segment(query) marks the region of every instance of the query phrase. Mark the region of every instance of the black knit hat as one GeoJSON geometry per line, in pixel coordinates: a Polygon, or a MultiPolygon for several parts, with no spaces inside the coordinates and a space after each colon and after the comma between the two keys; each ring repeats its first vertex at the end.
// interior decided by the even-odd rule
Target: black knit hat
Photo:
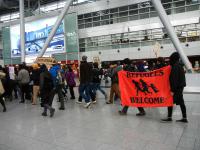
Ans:
{"type": "Polygon", "coordinates": [[[131,60],[129,58],[125,58],[123,61],[124,64],[129,65],[131,64],[131,60]]]}
{"type": "Polygon", "coordinates": [[[170,59],[170,65],[173,65],[179,61],[180,57],[179,53],[177,52],[175,52],[171,54],[170,59]]]}

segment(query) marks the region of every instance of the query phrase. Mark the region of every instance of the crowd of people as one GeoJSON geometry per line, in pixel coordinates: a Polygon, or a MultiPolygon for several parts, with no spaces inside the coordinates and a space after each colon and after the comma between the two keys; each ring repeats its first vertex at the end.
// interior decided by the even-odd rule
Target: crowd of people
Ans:
{"type": "MultiPolygon", "coordinates": [[[[54,64],[49,68],[45,64],[39,65],[34,63],[31,67],[27,67],[25,63],[24,63],[18,67],[15,67],[15,78],[11,79],[9,76],[9,69],[0,67],[0,78],[5,92],[0,93],[0,102],[3,107],[3,111],[6,112],[5,99],[12,101],[14,95],[17,100],[19,95],[21,99],[20,103],[25,103],[26,100],[31,100],[33,106],[39,103],[38,99],[40,98],[40,103],[43,108],[42,116],[47,116],[49,111],[50,117],[53,117],[55,110],[52,106],[55,94],[59,95],[58,96],[58,100],[60,103],[60,110],[65,110],[65,99],[68,89],[70,93],[72,101],[75,97],[74,88],[77,85],[74,72],[70,66],[62,66],[59,64],[54,64]]],[[[78,89],[79,93],[79,97],[76,103],[81,104],[83,99],[85,100],[84,108],[89,108],[93,102],[94,105],[97,101],[96,97],[97,89],[104,95],[106,104],[112,104],[116,100],[121,98],[120,94],[118,74],[119,71],[122,70],[134,72],[145,72],[153,70],[158,69],[167,65],[171,65],[170,83],[171,87],[171,93],[174,98],[174,103],[180,105],[183,117],[179,122],[188,122],[186,112],[186,108],[184,103],[183,94],[183,90],[186,85],[184,68],[180,61],[179,53],[173,53],[170,57],[169,63],[165,62],[163,58],[158,58],[156,62],[155,62],[150,65],[143,61],[136,62],[132,62],[129,58],[124,59],[123,62],[115,64],[110,64],[109,68],[105,69],[99,68],[99,63],[91,63],[87,62],[87,56],[83,56],[80,65],[80,73],[79,78],[80,84],[78,89]],[[111,78],[110,96],[108,97],[107,93],[102,89],[101,85],[101,81],[103,76],[106,83],[108,82],[107,77],[111,78]]],[[[173,107],[168,107],[168,118],[161,120],[166,122],[172,121],[172,115],[173,107]]],[[[125,105],[119,112],[120,115],[126,115],[129,107],[125,105]]],[[[145,109],[140,106],[137,116],[142,116],[146,115],[145,109]]]]}

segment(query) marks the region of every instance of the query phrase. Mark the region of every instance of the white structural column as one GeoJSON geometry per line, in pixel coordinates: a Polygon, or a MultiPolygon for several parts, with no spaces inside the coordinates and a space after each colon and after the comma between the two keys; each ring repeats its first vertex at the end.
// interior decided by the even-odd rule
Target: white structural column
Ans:
{"type": "Polygon", "coordinates": [[[63,10],[60,15],[59,15],[55,24],[53,27],[53,28],[44,44],[44,45],[39,55],[38,56],[38,57],[42,57],[43,56],[45,52],[48,47],[49,44],[53,38],[58,28],[62,21],[65,16],[65,15],[69,9],[70,5],[71,4],[73,0],[67,0],[67,1],[64,8],[63,9],[63,10]]]}
{"type": "Polygon", "coordinates": [[[25,62],[25,28],[24,13],[24,0],[20,0],[20,43],[21,47],[20,45],[21,49],[21,62],[25,62]]]}
{"type": "Polygon", "coordinates": [[[189,61],[189,60],[184,52],[180,42],[177,36],[173,27],[170,22],[170,20],[167,15],[162,5],[160,0],[151,0],[156,10],[157,11],[160,18],[160,19],[165,27],[167,31],[170,36],[172,41],[182,60],[189,72],[192,72],[192,67],[190,62],[189,61]]]}

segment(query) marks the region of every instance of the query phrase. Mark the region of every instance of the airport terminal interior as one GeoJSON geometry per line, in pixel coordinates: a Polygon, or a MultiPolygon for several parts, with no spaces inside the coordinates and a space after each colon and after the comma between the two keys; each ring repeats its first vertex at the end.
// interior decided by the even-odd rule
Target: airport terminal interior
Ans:
{"type": "Polygon", "coordinates": [[[200,24],[200,0],[0,0],[0,150],[200,150],[200,24]],[[169,115],[170,109],[173,105],[173,116],[169,115]],[[126,113],[124,106],[131,106],[126,113]],[[176,65],[172,60],[176,58],[176,65]],[[172,69],[178,66],[178,70],[172,69]]]}

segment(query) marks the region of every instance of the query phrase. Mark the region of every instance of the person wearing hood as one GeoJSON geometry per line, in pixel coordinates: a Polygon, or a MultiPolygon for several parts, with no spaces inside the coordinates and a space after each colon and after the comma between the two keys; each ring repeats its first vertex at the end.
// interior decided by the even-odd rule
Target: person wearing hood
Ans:
{"type": "Polygon", "coordinates": [[[44,64],[43,64],[40,69],[40,90],[41,100],[44,107],[44,112],[43,110],[42,116],[47,116],[47,110],[51,111],[50,112],[50,117],[53,117],[55,110],[56,109],[52,108],[52,100],[54,100],[50,97],[52,97],[53,84],[52,76],[51,75],[47,69],[46,65],[44,64]]]}
{"type": "MultiPolygon", "coordinates": [[[[170,61],[171,71],[169,81],[170,79],[171,93],[173,96],[174,103],[177,105],[180,105],[181,110],[182,114],[182,118],[181,120],[177,120],[177,122],[182,122],[186,123],[188,122],[187,117],[186,108],[183,97],[183,90],[186,85],[186,82],[184,69],[179,60],[180,60],[180,57],[178,53],[176,52],[174,52],[170,57],[170,61]]],[[[171,122],[172,120],[173,105],[172,107],[168,107],[168,117],[166,119],[162,119],[163,122],[171,122]]]]}

